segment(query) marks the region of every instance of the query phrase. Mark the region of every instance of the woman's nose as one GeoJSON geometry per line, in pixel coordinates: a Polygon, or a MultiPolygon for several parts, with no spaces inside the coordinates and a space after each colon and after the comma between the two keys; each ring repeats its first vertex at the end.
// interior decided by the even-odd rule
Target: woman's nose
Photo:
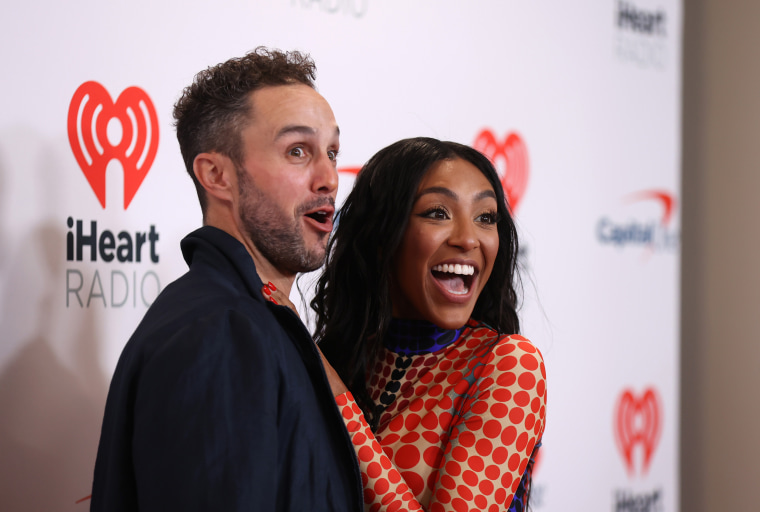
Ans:
{"type": "Polygon", "coordinates": [[[476,227],[473,222],[468,219],[462,219],[454,222],[453,228],[448,240],[448,244],[451,246],[458,247],[465,251],[469,251],[478,247],[479,243],[475,229],[476,227]]]}

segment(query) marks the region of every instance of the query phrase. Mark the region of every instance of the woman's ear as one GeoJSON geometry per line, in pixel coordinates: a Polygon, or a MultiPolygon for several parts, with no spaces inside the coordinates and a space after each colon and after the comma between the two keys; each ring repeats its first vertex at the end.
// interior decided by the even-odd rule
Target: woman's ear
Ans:
{"type": "Polygon", "coordinates": [[[233,202],[235,196],[234,192],[236,184],[236,175],[235,167],[229,157],[218,153],[200,153],[195,158],[193,164],[193,171],[198,181],[206,191],[207,195],[218,199],[225,202],[233,202]]]}

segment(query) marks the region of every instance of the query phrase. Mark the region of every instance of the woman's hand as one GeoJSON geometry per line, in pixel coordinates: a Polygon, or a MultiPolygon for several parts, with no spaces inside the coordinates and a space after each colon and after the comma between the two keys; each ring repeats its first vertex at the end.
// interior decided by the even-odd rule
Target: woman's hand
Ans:
{"type": "Polygon", "coordinates": [[[339,396],[347,392],[348,390],[338,374],[330,364],[317,345],[317,349],[320,355],[327,378],[334,396],[335,397],[339,396]]]}

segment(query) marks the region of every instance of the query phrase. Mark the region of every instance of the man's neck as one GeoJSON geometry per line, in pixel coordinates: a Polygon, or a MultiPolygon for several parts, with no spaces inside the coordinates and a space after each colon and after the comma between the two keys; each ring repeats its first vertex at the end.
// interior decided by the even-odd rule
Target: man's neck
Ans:
{"type": "Polygon", "coordinates": [[[250,244],[243,242],[252,258],[259,276],[265,285],[270,284],[274,285],[275,289],[286,296],[289,296],[296,276],[295,274],[285,274],[278,269],[255,248],[252,243],[250,244]]]}
{"type": "Polygon", "coordinates": [[[265,286],[269,285],[270,290],[274,292],[272,296],[278,304],[289,306],[297,314],[297,310],[289,298],[296,274],[284,271],[276,266],[262,254],[250,238],[239,228],[239,224],[233,220],[231,216],[208,215],[204,224],[213,226],[226,232],[242,243],[250,255],[256,267],[258,275],[265,286]]]}
{"type": "Polygon", "coordinates": [[[240,240],[246,248],[255,264],[257,272],[261,280],[268,289],[267,297],[273,299],[275,303],[289,307],[295,313],[300,316],[295,306],[291,301],[289,297],[296,275],[289,273],[284,273],[270,262],[258,249],[249,238],[244,237],[240,240]]]}

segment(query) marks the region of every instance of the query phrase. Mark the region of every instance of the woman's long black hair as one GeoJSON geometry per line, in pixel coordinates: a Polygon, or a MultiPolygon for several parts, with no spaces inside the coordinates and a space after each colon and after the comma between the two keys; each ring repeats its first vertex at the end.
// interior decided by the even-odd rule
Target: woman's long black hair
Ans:
{"type": "Polygon", "coordinates": [[[489,160],[479,152],[465,145],[428,138],[412,138],[399,141],[381,150],[368,161],[358,174],[353,189],[338,214],[336,230],[328,245],[326,265],[317,285],[316,295],[311,304],[317,315],[315,336],[321,349],[351,392],[373,429],[378,425],[373,404],[367,389],[367,373],[379,350],[392,315],[389,286],[391,263],[405,232],[419,185],[423,177],[437,162],[459,158],[476,166],[489,181],[497,197],[499,247],[491,275],[476,303],[472,317],[487,324],[501,333],[519,333],[519,322],[517,312],[517,235],[497,172],[489,160]]]}

